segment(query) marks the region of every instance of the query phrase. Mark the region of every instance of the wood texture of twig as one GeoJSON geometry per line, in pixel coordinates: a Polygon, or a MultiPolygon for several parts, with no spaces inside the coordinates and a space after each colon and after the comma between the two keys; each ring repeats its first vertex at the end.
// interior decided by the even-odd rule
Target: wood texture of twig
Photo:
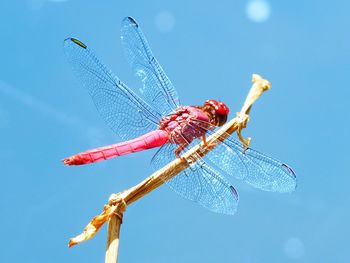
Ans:
{"type": "MultiPolygon", "coordinates": [[[[109,216],[108,240],[106,256],[106,263],[115,263],[117,260],[119,240],[119,233],[122,215],[126,207],[160,186],[190,166],[188,160],[194,160],[191,156],[205,156],[212,148],[200,143],[192,148],[182,155],[182,159],[178,158],[168,164],[135,186],[122,192],[111,195],[108,205],[105,206],[104,211],[101,215],[95,217],[84,230],[82,234],[70,240],[70,244],[74,245],[82,242],[92,237],[100,229],[100,225],[94,226],[94,220],[103,214],[106,219],[106,213],[110,212],[109,216]]],[[[207,140],[208,145],[218,144],[236,131],[240,133],[241,129],[246,127],[249,117],[250,110],[255,101],[261,96],[263,92],[269,89],[271,85],[268,81],[263,79],[259,75],[253,74],[252,80],[253,84],[250,90],[241,110],[234,119],[231,120],[211,136],[207,140]]]]}
{"type": "Polygon", "coordinates": [[[113,214],[110,218],[108,224],[108,234],[106,251],[105,258],[105,263],[116,263],[117,261],[118,255],[119,241],[120,233],[120,229],[122,221],[122,215],[120,216],[116,214],[113,214]]]}

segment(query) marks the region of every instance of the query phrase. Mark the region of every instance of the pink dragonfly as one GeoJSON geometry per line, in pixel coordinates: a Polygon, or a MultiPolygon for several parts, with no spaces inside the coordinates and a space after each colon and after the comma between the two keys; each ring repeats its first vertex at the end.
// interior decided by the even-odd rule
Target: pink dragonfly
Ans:
{"type": "MultiPolygon", "coordinates": [[[[111,145],[86,151],[62,160],[67,165],[81,165],[95,162],[156,147],[161,147],[152,159],[152,168],[157,169],[167,164],[176,157],[180,157],[181,152],[202,140],[206,144],[206,136],[213,133],[216,127],[221,126],[226,122],[229,111],[228,107],[222,102],[214,100],[208,100],[201,106],[181,106],[175,89],[153,54],[137,22],[132,17],[127,17],[122,22],[121,40],[127,58],[136,74],[141,80],[143,84],[140,97],[117,78],[105,65],[100,62],[89,48],[79,40],[72,38],[66,39],[64,43],[65,52],[74,70],[80,78],[91,96],[99,112],[110,127],[125,141],[111,145]]],[[[227,214],[235,214],[238,203],[238,195],[236,189],[221,175],[232,175],[245,181],[255,187],[266,191],[281,192],[289,192],[294,191],[296,184],[296,176],[292,169],[285,164],[249,148],[245,150],[240,142],[231,137],[215,147],[205,158],[200,158],[187,169],[167,182],[172,189],[182,196],[198,203],[211,211],[227,214]]]]}

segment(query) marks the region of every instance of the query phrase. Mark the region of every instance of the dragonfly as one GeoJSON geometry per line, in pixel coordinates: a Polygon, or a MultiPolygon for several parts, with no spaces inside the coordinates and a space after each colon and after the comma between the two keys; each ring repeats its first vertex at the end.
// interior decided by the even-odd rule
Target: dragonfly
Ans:
{"type": "MultiPolygon", "coordinates": [[[[75,38],[67,38],[64,42],[64,51],[74,71],[82,81],[100,114],[107,124],[123,141],[115,144],[85,151],[64,159],[64,165],[80,165],[92,163],[127,154],[141,151],[156,147],[159,148],[151,162],[152,169],[156,170],[169,163],[176,158],[182,158],[181,153],[201,141],[207,146],[206,138],[214,133],[217,128],[225,124],[229,113],[229,108],[225,103],[212,99],[205,101],[201,106],[182,106],[175,88],[155,57],[138,23],[132,17],[127,17],[122,20],[121,35],[122,46],[127,59],[136,75],[142,81],[142,87],[138,93],[128,87],[101,62],[87,45],[75,38]]],[[[254,187],[266,191],[286,193],[294,191],[296,187],[296,176],[293,170],[286,164],[245,146],[230,135],[203,157],[199,157],[185,170],[166,182],[174,191],[183,197],[191,200],[214,212],[233,215],[237,210],[239,200],[236,188],[227,180],[231,176],[243,180],[254,187]]]]}

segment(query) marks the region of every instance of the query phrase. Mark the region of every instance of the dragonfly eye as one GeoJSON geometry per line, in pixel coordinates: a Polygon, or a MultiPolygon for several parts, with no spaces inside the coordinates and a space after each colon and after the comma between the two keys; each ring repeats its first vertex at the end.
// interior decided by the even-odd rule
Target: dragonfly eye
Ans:
{"type": "Polygon", "coordinates": [[[207,101],[206,101],[203,107],[203,109],[207,111],[210,115],[211,117],[211,121],[212,125],[219,126],[221,126],[225,124],[227,120],[228,112],[229,114],[229,109],[223,102],[219,102],[215,100],[209,100],[207,101]]]}

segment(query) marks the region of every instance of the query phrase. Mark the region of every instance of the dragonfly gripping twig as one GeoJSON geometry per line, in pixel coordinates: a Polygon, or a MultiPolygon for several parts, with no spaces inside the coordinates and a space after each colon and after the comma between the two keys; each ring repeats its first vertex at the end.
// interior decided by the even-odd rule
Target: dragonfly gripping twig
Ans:
{"type": "Polygon", "coordinates": [[[129,205],[146,195],[189,167],[190,162],[186,160],[197,160],[192,156],[198,156],[203,157],[215,147],[212,146],[220,143],[233,133],[237,132],[239,138],[245,146],[249,145],[250,139],[244,139],[241,132],[247,125],[251,108],[254,103],[266,90],[270,89],[271,85],[269,82],[258,75],[254,74],[252,78],[253,84],[249,92],[241,110],[236,117],[227,123],[216,132],[205,140],[208,142],[205,145],[203,142],[193,147],[181,156],[183,158],[177,158],[157,171],[137,185],[119,193],[111,195],[109,202],[104,207],[103,212],[92,219],[81,234],[71,239],[69,243],[70,247],[92,238],[98,231],[105,222],[109,221],[107,250],[106,255],[106,263],[116,262],[119,240],[120,225],[122,222],[123,213],[128,205],[129,205]]]}

